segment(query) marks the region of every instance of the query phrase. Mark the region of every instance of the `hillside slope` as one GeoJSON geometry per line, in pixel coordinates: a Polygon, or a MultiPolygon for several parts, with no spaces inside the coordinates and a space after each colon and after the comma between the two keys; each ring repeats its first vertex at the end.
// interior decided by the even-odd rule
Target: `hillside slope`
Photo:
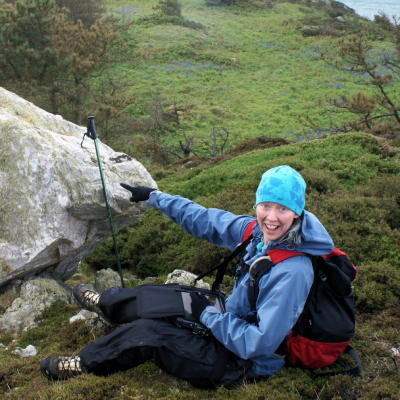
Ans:
{"type": "MultiPolygon", "coordinates": [[[[0,394],[11,399],[123,399],[145,398],[150,399],[357,399],[399,399],[400,381],[397,364],[396,348],[400,342],[400,267],[398,251],[400,243],[400,173],[399,155],[384,142],[372,136],[360,134],[345,134],[308,142],[289,144],[263,150],[257,150],[204,163],[190,169],[191,163],[155,173],[162,178],[158,182],[161,190],[188,197],[207,207],[220,207],[235,213],[251,214],[255,190],[261,175],[267,168],[286,163],[300,171],[307,183],[306,208],[317,215],[334,239],[336,246],[350,255],[358,270],[358,277],[354,284],[357,318],[357,332],[351,343],[357,349],[363,364],[361,377],[332,376],[315,378],[311,371],[294,368],[285,368],[276,375],[255,385],[247,385],[232,391],[222,388],[215,391],[199,391],[158,371],[152,363],[147,363],[133,370],[118,373],[106,378],[85,375],[64,383],[50,383],[40,375],[38,367],[41,358],[55,354],[74,355],[90,341],[108,332],[111,328],[94,333],[81,320],[69,325],[68,318],[77,313],[78,306],[57,304],[47,311],[38,327],[23,333],[15,338],[10,335],[0,336],[0,343],[24,347],[31,343],[38,348],[38,356],[18,360],[8,351],[3,351],[0,363],[0,394]]],[[[126,277],[136,273],[141,277],[160,274],[158,282],[165,282],[166,273],[177,267],[198,272],[214,265],[224,253],[210,245],[190,237],[164,218],[159,212],[150,209],[141,220],[117,236],[126,277]]],[[[115,265],[112,244],[108,241],[83,262],[78,275],[69,284],[93,280],[94,267],[103,268],[115,265]]],[[[224,288],[228,293],[233,280],[227,277],[224,282],[224,288]]],[[[135,285],[138,281],[130,280],[129,284],[135,285]]],[[[2,295],[0,303],[7,301],[2,295]]]]}
{"type": "MultiPolygon", "coordinates": [[[[160,190],[189,198],[204,206],[224,209],[236,214],[253,215],[254,195],[262,173],[271,167],[286,164],[298,170],[307,182],[306,199],[306,209],[317,215],[333,238],[336,246],[346,252],[356,264],[367,262],[388,262],[395,268],[400,269],[400,258],[397,250],[400,243],[400,175],[399,157],[395,149],[390,150],[385,142],[369,135],[361,134],[344,134],[317,140],[290,144],[209,161],[192,168],[195,163],[177,164],[176,171],[172,168],[153,173],[153,177],[157,180],[160,190]]],[[[199,273],[217,261],[223,253],[210,245],[181,233],[181,229],[165,219],[159,211],[150,210],[139,222],[119,235],[121,261],[124,267],[142,276],[156,275],[170,272],[175,268],[183,268],[199,273]]],[[[95,267],[115,266],[111,240],[90,256],[87,261],[95,267]]]]}
{"type": "MultiPolygon", "coordinates": [[[[178,141],[183,139],[182,128],[193,141],[193,151],[202,157],[209,154],[213,124],[218,131],[223,128],[230,132],[227,147],[232,147],[242,141],[259,136],[280,137],[292,140],[299,140],[320,135],[322,131],[301,123],[299,119],[308,116],[317,124],[328,131],[334,124],[340,124],[352,117],[348,112],[334,112],[333,99],[340,99],[343,95],[351,97],[361,90],[368,95],[373,91],[366,84],[366,79],[354,73],[336,69],[320,58],[322,54],[338,51],[338,38],[361,32],[371,41],[374,51],[371,55],[377,60],[393,47],[388,43],[388,33],[379,25],[362,19],[340,3],[333,1],[328,6],[322,1],[293,0],[247,1],[240,6],[222,7],[208,7],[205,0],[182,0],[182,15],[184,20],[203,25],[201,29],[192,29],[169,21],[167,17],[153,18],[158,0],[139,0],[134,3],[119,0],[108,2],[110,12],[134,22],[129,31],[129,40],[138,57],[135,61],[119,67],[115,72],[123,81],[134,102],[128,109],[135,120],[128,132],[119,132],[109,138],[111,146],[142,160],[146,142],[152,148],[152,140],[165,147],[169,145],[179,154],[178,141]],[[152,131],[161,110],[170,114],[175,108],[181,124],[179,128],[152,131]]],[[[155,159],[154,149],[146,153],[151,160],[155,159]]],[[[218,139],[217,150],[223,142],[218,139]]]]}

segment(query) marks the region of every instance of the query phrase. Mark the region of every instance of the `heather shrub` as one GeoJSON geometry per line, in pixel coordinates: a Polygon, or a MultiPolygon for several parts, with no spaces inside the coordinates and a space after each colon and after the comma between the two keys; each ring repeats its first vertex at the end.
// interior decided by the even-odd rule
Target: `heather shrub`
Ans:
{"type": "Polygon", "coordinates": [[[324,36],[340,37],[340,32],[339,30],[334,28],[331,26],[326,26],[319,29],[319,35],[324,36]]]}
{"type": "Polygon", "coordinates": [[[380,198],[375,196],[365,197],[356,193],[350,193],[342,189],[333,194],[323,195],[312,193],[306,197],[306,203],[307,209],[316,214],[331,236],[336,246],[347,253],[354,264],[372,261],[383,261],[390,262],[393,266],[400,267],[400,257],[397,249],[400,238],[399,230],[392,229],[388,222],[392,219],[393,212],[398,212],[398,205],[391,198],[380,198]]]}
{"type": "MultiPolygon", "coordinates": [[[[289,165],[301,173],[306,181],[306,209],[314,213],[327,229],[336,246],[347,253],[355,265],[371,262],[385,262],[395,267],[400,268],[400,257],[398,253],[400,213],[400,168],[396,157],[386,157],[382,141],[370,135],[354,134],[344,134],[313,141],[284,145],[223,158],[215,163],[199,163],[197,167],[170,168],[156,173],[161,179],[157,182],[161,191],[188,198],[208,208],[220,208],[236,214],[256,215],[252,209],[255,192],[262,174],[268,169],[280,165],[289,165]]],[[[151,209],[136,223],[117,235],[122,267],[143,277],[166,274],[179,267],[199,274],[215,265],[227,251],[190,236],[156,210],[151,209]]],[[[110,267],[117,269],[112,240],[108,240],[84,261],[98,269],[110,267]]]]}
{"type": "MultiPolygon", "coordinates": [[[[119,251],[122,269],[123,268],[135,273],[140,278],[170,273],[175,269],[181,269],[200,274],[218,263],[225,251],[206,242],[188,235],[178,226],[164,217],[159,211],[149,210],[138,222],[118,235],[119,251]]],[[[97,269],[112,268],[116,271],[117,267],[112,240],[108,238],[102,246],[84,260],[97,269]]]]}
{"type": "Polygon", "coordinates": [[[301,172],[301,176],[302,175],[307,185],[306,192],[309,193],[315,191],[319,194],[326,194],[330,192],[334,192],[336,188],[338,188],[339,184],[339,180],[335,176],[330,173],[319,170],[307,169],[302,171],[301,172]]]}
{"type": "Polygon", "coordinates": [[[249,0],[206,0],[206,5],[209,6],[222,6],[239,5],[247,2],[249,0]]]}
{"type": "Polygon", "coordinates": [[[11,334],[10,333],[0,334],[0,343],[1,343],[6,346],[10,344],[12,342],[13,338],[11,334]]]}
{"type": "Polygon", "coordinates": [[[166,177],[170,174],[170,172],[163,170],[156,170],[158,171],[153,171],[151,174],[153,179],[157,181],[162,179],[166,177]]]}
{"type": "Polygon", "coordinates": [[[376,196],[384,198],[391,198],[396,201],[397,205],[400,205],[400,180],[397,174],[393,176],[386,176],[378,177],[369,181],[368,185],[364,186],[359,189],[360,193],[361,193],[368,197],[369,191],[373,191],[376,196]]]}
{"type": "Polygon", "coordinates": [[[395,31],[396,28],[391,19],[390,16],[387,15],[383,13],[380,13],[380,15],[374,15],[374,22],[379,25],[385,30],[389,32],[391,32],[395,31]]]}
{"type": "Polygon", "coordinates": [[[357,313],[371,313],[383,310],[389,307],[394,301],[400,301],[400,288],[399,284],[400,278],[400,271],[395,269],[389,264],[381,262],[371,263],[362,264],[357,267],[357,277],[354,286],[354,294],[357,313]]]}
{"type": "Polygon", "coordinates": [[[309,37],[318,36],[320,33],[320,28],[317,26],[313,26],[309,28],[303,28],[301,32],[304,37],[309,37]]]}
{"type": "Polygon", "coordinates": [[[392,140],[391,139],[390,145],[394,147],[400,147],[400,137],[396,138],[392,140]]]}
{"type": "Polygon", "coordinates": [[[204,29],[204,25],[193,21],[187,20],[185,18],[173,15],[160,14],[156,14],[142,19],[138,22],[150,22],[156,25],[170,24],[174,25],[178,25],[192,29],[204,29]]]}
{"type": "Polygon", "coordinates": [[[228,154],[232,156],[241,154],[255,150],[260,150],[268,148],[276,147],[288,144],[290,143],[288,140],[281,138],[276,137],[272,138],[265,136],[259,136],[261,137],[252,138],[239,143],[233,148],[228,151],[228,154]]]}
{"type": "Polygon", "coordinates": [[[152,8],[155,10],[160,10],[161,13],[167,16],[183,17],[182,16],[181,11],[182,7],[181,3],[177,0],[160,0],[158,4],[152,8]]]}
{"type": "Polygon", "coordinates": [[[159,0],[158,4],[152,8],[159,13],[146,16],[138,20],[138,23],[145,23],[149,22],[156,25],[167,24],[178,25],[186,27],[192,29],[202,29],[205,27],[201,24],[193,21],[187,20],[182,16],[182,3],[178,0],[159,0]]]}

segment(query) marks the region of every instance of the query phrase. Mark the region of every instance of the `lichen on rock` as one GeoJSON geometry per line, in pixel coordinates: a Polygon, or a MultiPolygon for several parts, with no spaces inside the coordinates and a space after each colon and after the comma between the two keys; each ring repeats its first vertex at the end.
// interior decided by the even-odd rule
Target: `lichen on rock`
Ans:
{"type": "Polygon", "coordinates": [[[110,268],[107,269],[105,269],[98,271],[97,270],[94,287],[95,285],[95,289],[98,293],[102,293],[107,289],[108,289],[112,287],[122,287],[121,282],[119,274],[110,268]]]}

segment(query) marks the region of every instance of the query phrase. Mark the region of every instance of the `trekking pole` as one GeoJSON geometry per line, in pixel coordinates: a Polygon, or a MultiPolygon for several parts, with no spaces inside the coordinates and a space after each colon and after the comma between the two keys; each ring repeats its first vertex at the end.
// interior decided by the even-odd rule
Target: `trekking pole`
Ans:
{"type": "Polygon", "coordinates": [[[85,135],[94,141],[96,152],[100,173],[106,205],[107,210],[112,234],[114,247],[118,265],[122,288],[124,288],[122,272],[116,239],[113,226],[111,213],[106,188],[105,182],[102,169],[102,165],[98,148],[97,141],[98,136],[95,129],[94,116],[87,117],[87,131],[84,135],[81,145],[82,146],[85,135]]]}

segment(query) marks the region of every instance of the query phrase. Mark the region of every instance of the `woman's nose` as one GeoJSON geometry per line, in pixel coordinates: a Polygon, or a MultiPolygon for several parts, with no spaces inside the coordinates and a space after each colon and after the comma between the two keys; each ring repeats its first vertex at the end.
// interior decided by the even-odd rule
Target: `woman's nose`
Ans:
{"type": "Polygon", "coordinates": [[[274,221],[277,220],[276,210],[273,207],[267,214],[266,218],[270,221],[274,221]]]}

